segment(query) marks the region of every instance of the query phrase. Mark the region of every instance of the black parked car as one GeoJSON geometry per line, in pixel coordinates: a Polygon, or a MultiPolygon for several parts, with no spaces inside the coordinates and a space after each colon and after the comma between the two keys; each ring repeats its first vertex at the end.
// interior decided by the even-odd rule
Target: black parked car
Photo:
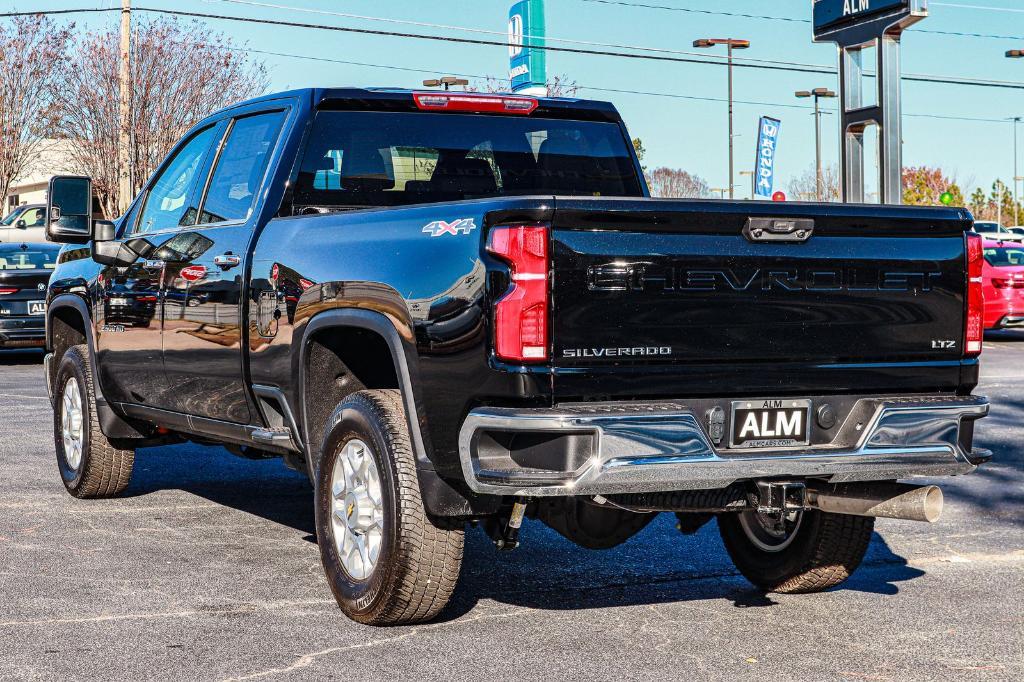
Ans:
{"type": "Polygon", "coordinates": [[[59,245],[46,243],[0,244],[0,348],[19,347],[43,347],[45,343],[45,318],[47,282],[57,262],[57,257],[60,249],[59,245]]]}

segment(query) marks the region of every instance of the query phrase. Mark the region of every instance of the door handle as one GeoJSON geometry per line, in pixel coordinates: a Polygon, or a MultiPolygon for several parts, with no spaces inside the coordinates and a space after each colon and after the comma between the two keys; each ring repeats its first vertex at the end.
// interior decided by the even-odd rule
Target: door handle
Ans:
{"type": "Polygon", "coordinates": [[[216,266],[226,270],[238,266],[241,262],[241,257],[228,252],[228,253],[220,255],[214,257],[213,262],[216,266]]]}

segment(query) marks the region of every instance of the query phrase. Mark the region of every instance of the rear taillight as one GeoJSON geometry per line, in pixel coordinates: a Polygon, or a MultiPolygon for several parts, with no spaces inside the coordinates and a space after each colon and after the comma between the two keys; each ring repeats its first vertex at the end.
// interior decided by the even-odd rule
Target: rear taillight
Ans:
{"type": "Polygon", "coordinates": [[[489,236],[488,250],[509,264],[511,280],[510,289],[495,303],[495,350],[498,357],[504,360],[518,362],[546,361],[549,357],[548,346],[548,273],[549,269],[548,246],[548,228],[541,224],[493,228],[489,236]]]}
{"type": "Polygon", "coordinates": [[[984,329],[983,314],[984,305],[983,290],[983,245],[981,235],[968,233],[966,237],[967,265],[967,295],[965,341],[964,347],[966,355],[973,356],[981,354],[984,329]]]}
{"type": "Polygon", "coordinates": [[[21,289],[10,287],[0,287],[0,295],[8,295],[17,293],[21,289]]]}

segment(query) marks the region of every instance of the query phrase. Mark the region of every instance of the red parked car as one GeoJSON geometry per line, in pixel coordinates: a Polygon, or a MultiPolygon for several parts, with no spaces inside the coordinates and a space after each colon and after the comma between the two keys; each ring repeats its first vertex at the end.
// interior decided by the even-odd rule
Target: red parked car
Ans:
{"type": "Polygon", "coordinates": [[[984,294],[984,320],[986,329],[1000,329],[1012,327],[1024,327],[1024,247],[1021,243],[986,240],[984,246],[983,290],[984,294]]]}

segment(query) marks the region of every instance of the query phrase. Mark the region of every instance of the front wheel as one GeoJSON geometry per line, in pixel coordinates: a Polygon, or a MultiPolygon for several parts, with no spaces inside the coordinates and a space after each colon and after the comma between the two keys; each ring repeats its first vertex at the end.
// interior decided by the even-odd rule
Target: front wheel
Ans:
{"type": "Polygon", "coordinates": [[[89,351],[87,345],[77,345],[68,349],[62,357],[57,370],[55,384],[54,426],[57,463],[64,484],[69,493],[78,498],[105,498],[119,496],[127,487],[131,477],[134,460],[134,450],[119,447],[102,433],[96,409],[94,380],[89,359],[89,351]]]}
{"type": "Polygon", "coordinates": [[[844,582],[859,566],[866,552],[874,527],[873,518],[806,510],[787,514],[779,518],[753,511],[718,515],[718,524],[726,549],[739,571],[751,582],[765,591],[781,593],[810,593],[823,591],[844,582]]]}
{"type": "Polygon", "coordinates": [[[426,512],[420,494],[413,451],[400,393],[392,389],[355,392],[335,409],[327,428],[316,473],[316,528],[324,570],[340,608],[352,619],[365,624],[394,625],[431,621],[445,606],[454,591],[463,558],[464,524],[431,518],[426,512]]]}

